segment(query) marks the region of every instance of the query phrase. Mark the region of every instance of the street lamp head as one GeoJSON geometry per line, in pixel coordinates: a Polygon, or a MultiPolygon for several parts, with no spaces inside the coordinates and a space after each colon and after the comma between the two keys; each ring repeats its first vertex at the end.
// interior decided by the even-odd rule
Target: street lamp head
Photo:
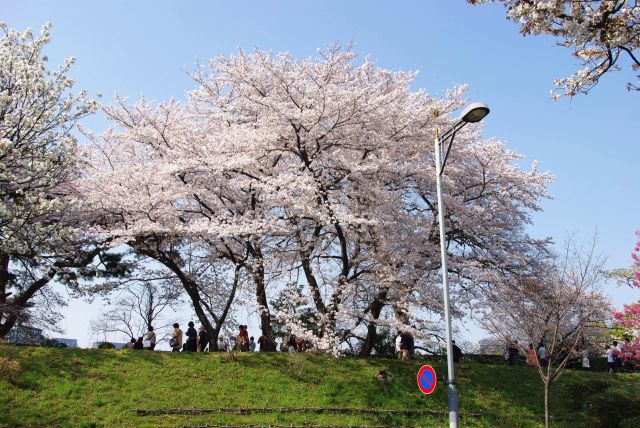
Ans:
{"type": "Polygon", "coordinates": [[[486,104],[481,102],[476,102],[467,106],[463,111],[460,118],[461,121],[469,123],[476,123],[480,121],[489,114],[490,110],[486,104]]]}

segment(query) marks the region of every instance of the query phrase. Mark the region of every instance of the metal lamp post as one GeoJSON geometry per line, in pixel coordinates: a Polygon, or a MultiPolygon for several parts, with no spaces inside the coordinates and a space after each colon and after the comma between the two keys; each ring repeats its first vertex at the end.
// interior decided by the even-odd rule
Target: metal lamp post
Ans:
{"type": "Polygon", "coordinates": [[[455,378],[452,342],[450,309],[446,246],[444,206],[442,192],[442,174],[456,133],[467,124],[481,121],[490,111],[486,104],[478,102],[471,104],[464,109],[459,120],[454,126],[441,136],[439,136],[437,127],[434,141],[435,147],[437,198],[441,258],[445,321],[448,377],[447,381],[448,391],[448,401],[450,428],[458,428],[458,402],[455,378]],[[449,145],[445,154],[442,148],[448,139],[449,145]]]}

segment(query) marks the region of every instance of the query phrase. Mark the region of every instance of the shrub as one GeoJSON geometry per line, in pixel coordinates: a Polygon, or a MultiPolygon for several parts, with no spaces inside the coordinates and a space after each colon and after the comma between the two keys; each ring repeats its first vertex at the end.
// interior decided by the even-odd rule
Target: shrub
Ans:
{"type": "Polygon", "coordinates": [[[595,379],[582,382],[578,382],[569,384],[564,387],[564,394],[567,399],[570,406],[574,409],[578,410],[583,408],[584,403],[587,398],[596,395],[603,394],[608,387],[612,385],[610,381],[595,379]]]}
{"type": "Polygon", "coordinates": [[[47,347],[58,348],[67,348],[67,344],[51,339],[45,339],[41,342],[41,346],[47,347]]]}
{"type": "Polygon", "coordinates": [[[592,427],[605,428],[616,428],[621,420],[637,416],[640,416],[640,401],[637,399],[632,399],[618,392],[606,392],[608,393],[597,395],[592,395],[585,400],[584,408],[585,408],[587,420],[592,427]]]}
{"type": "Polygon", "coordinates": [[[103,342],[99,344],[98,349],[115,349],[115,345],[113,343],[109,342],[103,342]]]}
{"type": "Polygon", "coordinates": [[[636,428],[640,426],[640,416],[624,419],[619,423],[618,428],[636,428]]]}
{"type": "Polygon", "coordinates": [[[5,357],[0,357],[0,378],[6,379],[13,384],[17,383],[17,378],[20,372],[21,367],[19,362],[15,360],[5,357]]]}

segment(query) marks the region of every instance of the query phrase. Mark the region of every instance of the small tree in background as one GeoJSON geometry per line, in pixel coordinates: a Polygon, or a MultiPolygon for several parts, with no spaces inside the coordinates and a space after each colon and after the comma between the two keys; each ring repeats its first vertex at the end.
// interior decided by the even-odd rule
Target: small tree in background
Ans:
{"type": "Polygon", "coordinates": [[[603,258],[596,253],[595,239],[588,247],[583,248],[576,246],[572,238],[565,243],[563,254],[548,260],[539,261],[523,260],[522,271],[511,276],[509,280],[487,292],[487,311],[483,320],[484,326],[499,338],[508,343],[517,338],[520,342],[518,346],[521,353],[526,354],[529,342],[536,345],[540,342],[544,343],[548,352],[547,363],[536,367],[544,385],[545,426],[549,428],[551,388],[571,359],[578,356],[578,352],[584,345],[585,338],[601,336],[600,330],[607,316],[609,304],[598,288],[603,278],[603,258]]]}
{"type": "Polygon", "coordinates": [[[106,337],[110,334],[123,334],[127,339],[141,337],[148,331],[148,327],[153,326],[157,336],[157,343],[164,339],[168,334],[168,327],[174,322],[165,320],[162,315],[168,307],[176,307],[180,302],[181,290],[172,277],[168,277],[159,272],[143,270],[138,275],[118,281],[118,287],[123,289],[122,293],[108,311],[102,313],[98,319],[91,322],[91,329],[93,333],[106,337]],[[159,333],[166,329],[167,335],[159,333]]]}

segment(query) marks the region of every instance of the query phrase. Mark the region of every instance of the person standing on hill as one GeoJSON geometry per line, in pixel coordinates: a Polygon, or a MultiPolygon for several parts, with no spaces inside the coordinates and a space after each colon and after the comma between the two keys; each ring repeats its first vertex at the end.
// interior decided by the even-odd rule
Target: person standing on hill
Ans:
{"type": "Polygon", "coordinates": [[[182,347],[183,337],[183,333],[181,329],[180,330],[179,325],[178,323],[174,323],[173,325],[174,329],[172,333],[171,339],[169,344],[172,348],[172,352],[179,352],[182,347]]]}
{"type": "Polygon", "coordinates": [[[402,339],[402,331],[398,331],[397,338],[396,336],[395,343],[395,352],[397,356],[398,359],[402,359],[401,341],[402,339]]]}
{"type": "Polygon", "coordinates": [[[512,342],[512,343],[508,348],[508,361],[509,365],[519,365],[520,360],[520,356],[518,348],[518,341],[516,340],[512,342]]]}
{"type": "Polygon", "coordinates": [[[187,338],[185,350],[187,351],[194,352],[196,351],[197,341],[197,337],[198,335],[194,327],[194,324],[191,320],[188,324],[188,328],[186,334],[187,338]]]}
{"type": "Polygon", "coordinates": [[[250,337],[249,350],[251,352],[255,352],[256,346],[256,342],[255,344],[254,337],[252,336],[250,337]]]}
{"type": "Polygon", "coordinates": [[[613,355],[616,369],[617,373],[621,371],[623,365],[623,361],[621,357],[622,352],[619,344],[618,341],[614,340],[613,343],[613,355]]]}
{"type": "Polygon", "coordinates": [[[453,356],[454,363],[459,363],[463,357],[463,353],[460,348],[456,345],[455,340],[452,340],[452,344],[453,356]]]}
{"type": "Polygon", "coordinates": [[[617,372],[617,368],[615,360],[615,350],[614,345],[609,345],[611,346],[606,347],[606,352],[608,369],[608,373],[610,373],[617,372]]]}
{"type": "Polygon", "coordinates": [[[126,344],[128,350],[133,350],[136,342],[135,338],[132,337],[130,341],[126,344]]]}
{"type": "Polygon", "coordinates": [[[145,336],[145,340],[149,343],[148,344],[146,348],[149,350],[154,350],[156,343],[156,335],[152,326],[148,326],[148,331],[145,336]]]}
{"type": "Polygon", "coordinates": [[[539,362],[543,367],[547,364],[548,360],[548,353],[543,343],[541,341],[538,345],[538,351],[537,349],[539,362]]]}
{"type": "Polygon", "coordinates": [[[410,360],[413,349],[413,345],[414,343],[412,335],[408,333],[403,333],[401,339],[401,349],[402,355],[401,360],[410,360]]]}
{"type": "Polygon", "coordinates": [[[199,333],[197,338],[196,349],[199,352],[205,352],[206,349],[209,344],[209,337],[204,327],[205,326],[201,326],[199,330],[199,333]]]}
{"type": "Polygon", "coordinates": [[[240,325],[240,331],[239,336],[243,337],[242,338],[241,347],[240,345],[240,350],[244,352],[249,351],[249,337],[246,325],[240,325]]]}
{"type": "Polygon", "coordinates": [[[142,336],[138,338],[133,347],[133,349],[138,350],[142,350],[144,349],[143,342],[143,338],[142,336]]]}
{"type": "Polygon", "coordinates": [[[590,368],[589,352],[588,349],[584,348],[581,353],[581,366],[583,370],[589,370],[590,368]]]}
{"type": "Polygon", "coordinates": [[[534,367],[539,365],[536,351],[534,348],[532,343],[530,343],[527,352],[527,364],[528,366],[532,366],[534,367]]]}

